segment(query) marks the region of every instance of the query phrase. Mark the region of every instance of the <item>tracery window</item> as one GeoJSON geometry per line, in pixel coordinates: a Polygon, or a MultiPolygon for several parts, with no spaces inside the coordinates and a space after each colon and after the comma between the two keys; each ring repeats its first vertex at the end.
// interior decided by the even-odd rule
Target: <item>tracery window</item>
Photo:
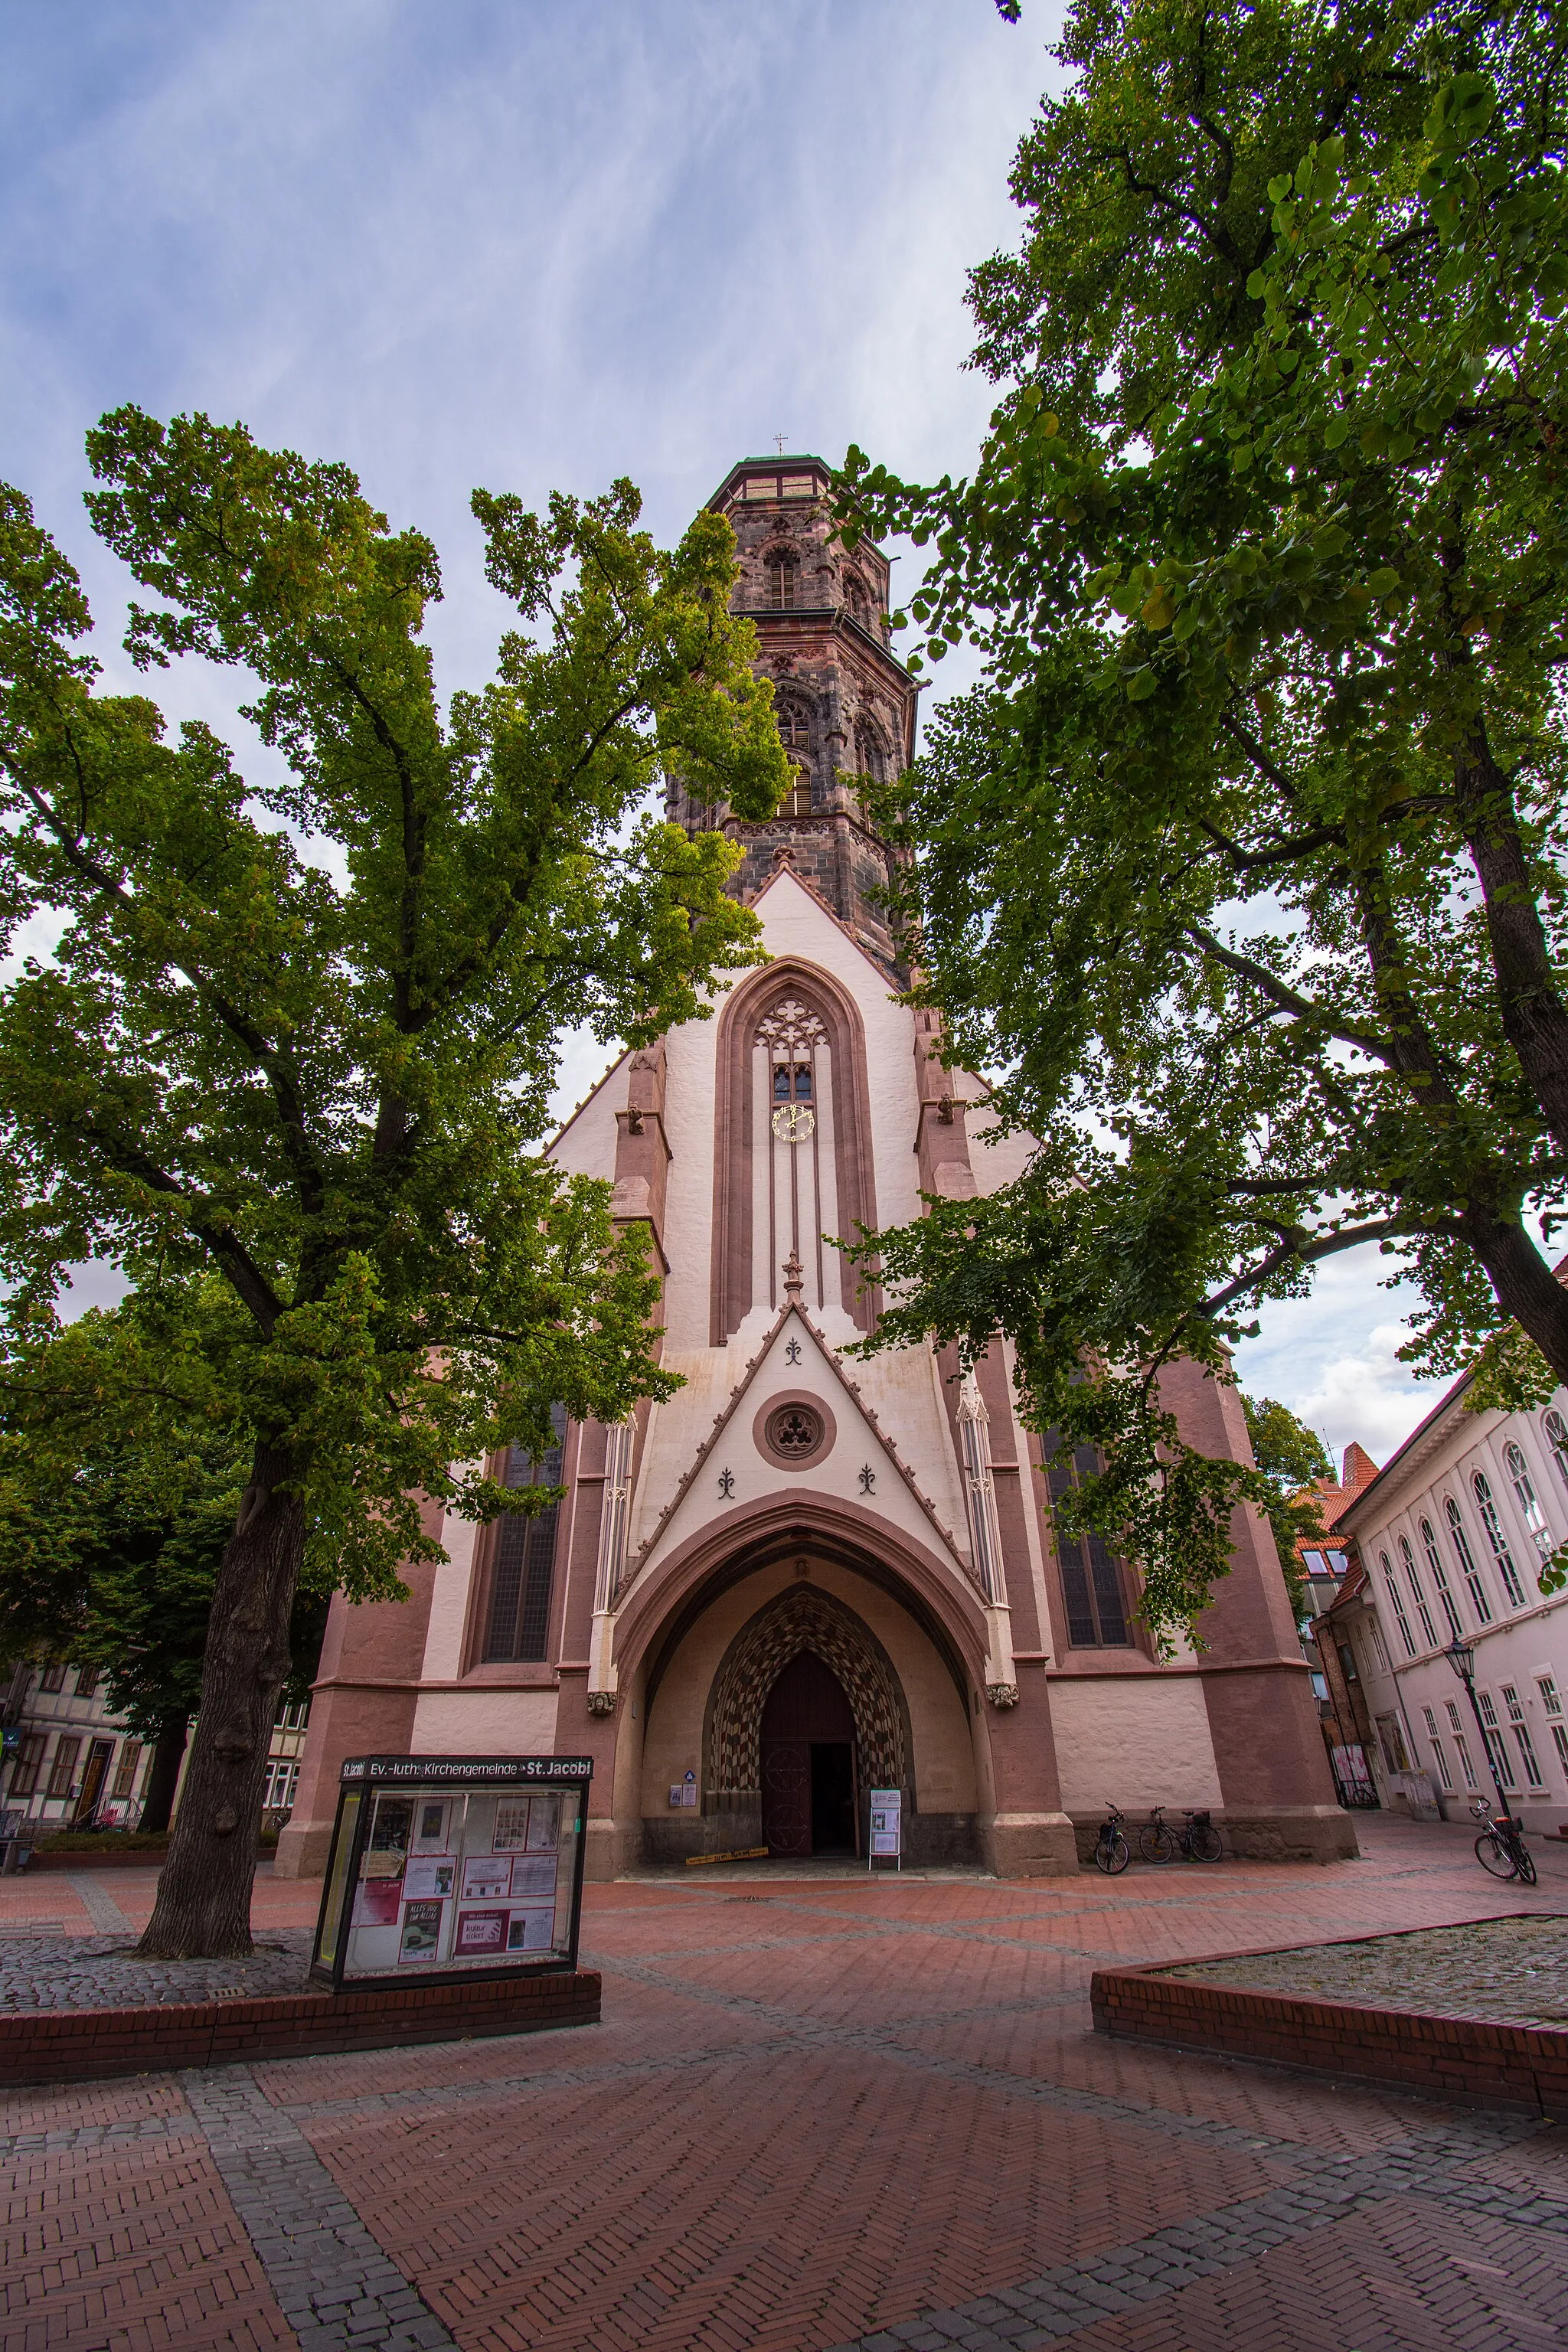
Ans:
{"type": "MultiPolygon", "coordinates": [[[[1121,1573],[1102,1538],[1093,1530],[1080,1537],[1063,1527],[1059,1506],[1082,1477],[1097,1475],[1102,1466],[1093,1447],[1084,1446],[1052,1463],[1047,1475],[1056,1545],[1070,1646],[1079,1647],[1128,1646],[1130,1639],[1121,1573]]],[[[1053,1430],[1043,1442],[1048,1463],[1058,1434],[1053,1430]]]]}
{"type": "Polygon", "coordinates": [[[810,725],[808,714],[798,704],[785,703],[776,706],[776,720],[779,735],[785,750],[793,752],[805,753],[810,749],[810,725]]]}
{"type": "MultiPolygon", "coordinates": [[[[552,1501],[532,1516],[509,1515],[500,1521],[490,1585],[483,1656],[485,1661],[542,1661],[546,1658],[559,1504],[552,1501]]],[[[509,1488],[560,1485],[566,1424],[564,1408],[555,1406],[551,1412],[555,1443],[535,1461],[515,1447],[510,1448],[500,1482],[509,1488]]]]}

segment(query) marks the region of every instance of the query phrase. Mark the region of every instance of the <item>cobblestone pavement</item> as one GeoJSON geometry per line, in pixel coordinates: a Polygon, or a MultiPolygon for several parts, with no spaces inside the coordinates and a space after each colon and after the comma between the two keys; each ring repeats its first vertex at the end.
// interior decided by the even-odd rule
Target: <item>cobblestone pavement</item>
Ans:
{"type": "MultiPolygon", "coordinates": [[[[1368,1858],[1339,1868],[1224,1864],[1045,1882],[774,1880],[764,1885],[627,1884],[589,1890],[584,1956],[605,1970],[605,2023],[595,2029],[16,2093],[0,2099],[9,2188],[0,2336],[18,2352],[162,2352],[162,2347],[456,2345],[463,2352],[881,2352],[962,2345],[976,2352],[1068,2339],[1089,2352],[1541,2352],[1568,2343],[1568,2130],[1093,2036],[1086,1996],[1093,1966],[1447,1924],[1486,1915],[1568,1913],[1568,1859],[1542,1850],[1537,1890],[1500,1889],[1481,1876],[1462,1830],[1360,1822],[1368,1858]]],[[[93,1925],[46,1881],[5,1908],[13,1932],[93,1925]]],[[[258,1885],[258,1933],[310,1926],[318,1889],[279,1881],[258,1885]]],[[[115,1899],[132,1926],[153,1897],[116,1875],[115,1899]]]]}
{"type": "Polygon", "coordinates": [[[1192,1980],[1364,2002],[1374,2006],[1486,2018],[1515,2023],[1559,2026],[1568,2021],[1568,1916],[1500,1919],[1348,1944],[1329,1944],[1169,1971],[1171,1975],[1192,1980]]]}
{"type": "Polygon", "coordinates": [[[258,1944],[249,1958],[152,1962],[134,1958],[134,1936],[86,1937],[6,1931],[0,1927],[0,2013],[31,2008],[70,2009],[163,2005],[227,1998],[290,1994],[307,1990],[312,1931],[301,1928],[278,1930],[258,1944]]]}

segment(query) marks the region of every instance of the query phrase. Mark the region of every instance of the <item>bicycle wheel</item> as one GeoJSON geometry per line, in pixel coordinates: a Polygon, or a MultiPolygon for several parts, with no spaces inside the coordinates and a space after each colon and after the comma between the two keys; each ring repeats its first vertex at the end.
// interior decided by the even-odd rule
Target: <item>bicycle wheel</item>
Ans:
{"type": "Polygon", "coordinates": [[[1517,1845],[1516,1857],[1517,1871],[1521,1883],[1532,1885],[1536,1884],[1538,1874],[1533,1861],[1521,1838],[1517,1845]]]}
{"type": "Polygon", "coordinates": [[[1158,1864],[1169,1863],[1176,1853],[1176,1839],[1167,1825],[1145,1825],[1139,1832],[1139,1848],[1142,1857],[1147,1862],[1158,1864]]]}
{"type": "Polygon", "coordinates": [[[1501,1879],[1508,1879],[1515,1876],[1516,1865],[1514,1858],[1504,1843],[1494,1832],[1485,1832],[1475,1842],[1475,1851],[1477,1857],[1490,1874],[1501,1879]]]}
{"type": "Polygon", "coordinates": [[[1215,1863],[1223,1858],[1224,1850],[1220,1835],[1210,1822],[1194,1826],[1191,1833],[1191,1848],[1194,1860],[1204,1863],[1215,1863]]]}
{"type": "Polygon", "coordinates": [[[1130,1848],[1124,1836],[1119,1832],[1109,1837],[1102,1836],[1096,1848],[1095,1860],[1099,1867],[1108,1874],[1116,1874],[1127,1867],[1130,1860],[1130,1848]]]}

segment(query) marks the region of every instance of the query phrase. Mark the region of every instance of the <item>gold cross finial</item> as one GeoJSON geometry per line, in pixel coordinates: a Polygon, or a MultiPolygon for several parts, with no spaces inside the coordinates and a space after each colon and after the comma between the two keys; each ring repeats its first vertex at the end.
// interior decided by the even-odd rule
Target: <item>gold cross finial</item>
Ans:
{"type": "Polygon", "coordinates": [[[781,433],[773,436],[775,441],[775,446],[781,457],[784,453],[787,436],[781,433]]]}

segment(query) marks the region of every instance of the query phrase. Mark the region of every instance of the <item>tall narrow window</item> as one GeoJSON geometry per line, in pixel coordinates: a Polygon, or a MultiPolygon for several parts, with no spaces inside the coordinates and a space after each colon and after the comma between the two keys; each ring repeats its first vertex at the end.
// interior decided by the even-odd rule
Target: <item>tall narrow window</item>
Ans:
{"type": "Polygon", "coordinates": [[[1554,1408],[1544,1413],[1542,1426],[1552,1456],[1561,1479],[1568,1487],[1568,1425],[1560,1411],[1554,1408]]]}
{"type": "Polygon", "coordinates": [[[1522,1450],[1516,1443],[1510,1443],[1504,1448],[1504,1459],[1521,1510],[1537,1549],[1544,1557],[1549,1556],[1554,1547],[1522,1450]]]}
{"type": "Polygon", "coordinates": [[[36,1791],[46,1743],[46,1735],[42,1733],[26,1733],[22,1738],[8,1793],[14,1798],[29,1797],[36,1791]]]}
{"type": "Polygon", "coordinates": [[[1433,1708],[1429,1706],[1422,1708],[1436,1768],[1438,1783],[1446,1791],[1453,1790],[1453,1783],[1433,1708]]]}
{"type": "Polygon", "coordinates": [[[1462,1730],[1457,1703],[1448,1700],[1446,1704],[1452,1736],[1459,1757],[1466,1784],[1469,1790],[1477,1790],[1479,1783],[1468,1742],[1462,1730]]]}
{"type": "Polygon", "coordinates": [[[1410,1657],[1416,1655],[1416,1649],[1404,1605],[1386,1551],[1380,1553],[1380,1562],[1384,1570],[1389,1596],[1405,1653],[1410,1657]]]}
{"type": "Polygon", "coordinates": [[[47,1793],[50,1799],[68,1798],[71,1793],[73,1778],[81,1745],[80,1737],[62,1737],[58,1739],[55,1751],[47,1793]]]}
{"type": "Polygon", "coordinates": [[[813,812],[812,788],[809,778],[804,769],[796,767],[792,770],[792,781],[780,799],[779,814],[791,818],[809,817],[813,812]]]}
{"type": "MultiPolygon", "coordinates": [[[[1058,1459],[1050,1465],[1048,1479],[1056,1544],[1070,1645],[1077,1647],[1127,1646],[1130,1641],[1120,1571],[1101,1537],[1092,1531],[1081,1538],[1064,1529],[1058,1505],[1078,1486],[1080,1477],[1096,1475],[1101,1466],[1093,1447],[1079,1447],[1069,1459],[1058,1459]]],[[[1048,1462],[1058,1435],[1054,1431],[1045,1439],[1045,1453],[1048,1462]]]]}
{"type": "Polygon", "coordinates": [[[1561,1769],[1568,1779],[1568,1723],[1564,1722],[1562,1700],[1554,1677],[1549,1675],[1537,1677],[1549,1727],[1561,1769]]]}
{"type": "Polygon", "coordinates": [[[1479,1621],[1483,1625],[1491,1622],[1491,1612],[1468,1538],[1458,1503],[1450,1496],[1446,1499],[1445,1510],[1450,1534],[1479,1621]]]}
{"type": "Polygon", "coordinates": [[[1546,1784],[1542,1774],[1523,1707],[1515,1685],[1501,1685],[1501,1694],[1514,1737],[1525,1770],[1527,1785],[1532,1788],[1544,1788],[1546,1784]]]}
{"type": "Polygon", "coordinates": [[[121,1746],[116,1765],[111,1793],[118,1801],[133,1797],[137,1772],[142,1752],[142,1742],[128,1739],[121,1746]]]}
{"type": "Polygon", "coordinates": [[[1497,1779],[1502,1790],[1511,1790],[1517,1785],[1503,1739],[1493,1699],[1489,1692],[1481,1691],[1477,1694],[1486,1744],[1497,1779]]]}
{"type": "Polygon", "coordinates": [[[39,1687],[40,1693],[52,1694],[62,1692],[66,1669],[65,1661],[51,1660],[45,1663],[40,1675],[39,1687]]]}
{"type": "Polygon", "coordinates": [[[1434,1622],[1418,1576],[1412,1550],[1407,1538],[1401,1534],[1399,1544],[1404,1567],[1427,1648],[1436,1649],[1438,1644],[1434,1622]]]}
{"type": "Polygon", "coordinates": [[[796,602],[796,565],[792,562],[780,560],[768,562],[766,567],[767,604],[772,610],[793,609],[796,602]]]}
{"type": "MultiPolygon", "coordinates": [[[[546,1656],[559,1505],[552,1501],[532,1516],[509,1515],[499,1523],[484,1656],[486,1661],[542,1661],[546,1656]]],[[[502,1483],[510,1488],[560,1485],[566,1422],[563,1408],[554,1407],[551,1415],[555,1442],[541,1459],[531,1460],[516,1448],[510,1449],[502,1483]]]]}
{"type": "Polygon", "coordinates": [[[77,1696],[85,1699],[96,1696],[100,1681],[100,1669],[93,1664],[78,1668],[77,1696]]]}
{"type": "Polygon", "coordinates": [[[1472,1475],[1472,1487],[1489,1544],[1506,1591],[1516,1608],[1525,1606],[1525,1593],[1503,1532],[1489,1483],[1484,1474],[1479,1471],[1472,1475]]]}
{"type": "Polygon", "coordinates": [[[1418,1523],[1422,1542],[1452,1639],[1462,1639],[1462,1626],[1447,1577],[1446,1570],[1430,1520],[1424,1517],[1418,1523]]]}

